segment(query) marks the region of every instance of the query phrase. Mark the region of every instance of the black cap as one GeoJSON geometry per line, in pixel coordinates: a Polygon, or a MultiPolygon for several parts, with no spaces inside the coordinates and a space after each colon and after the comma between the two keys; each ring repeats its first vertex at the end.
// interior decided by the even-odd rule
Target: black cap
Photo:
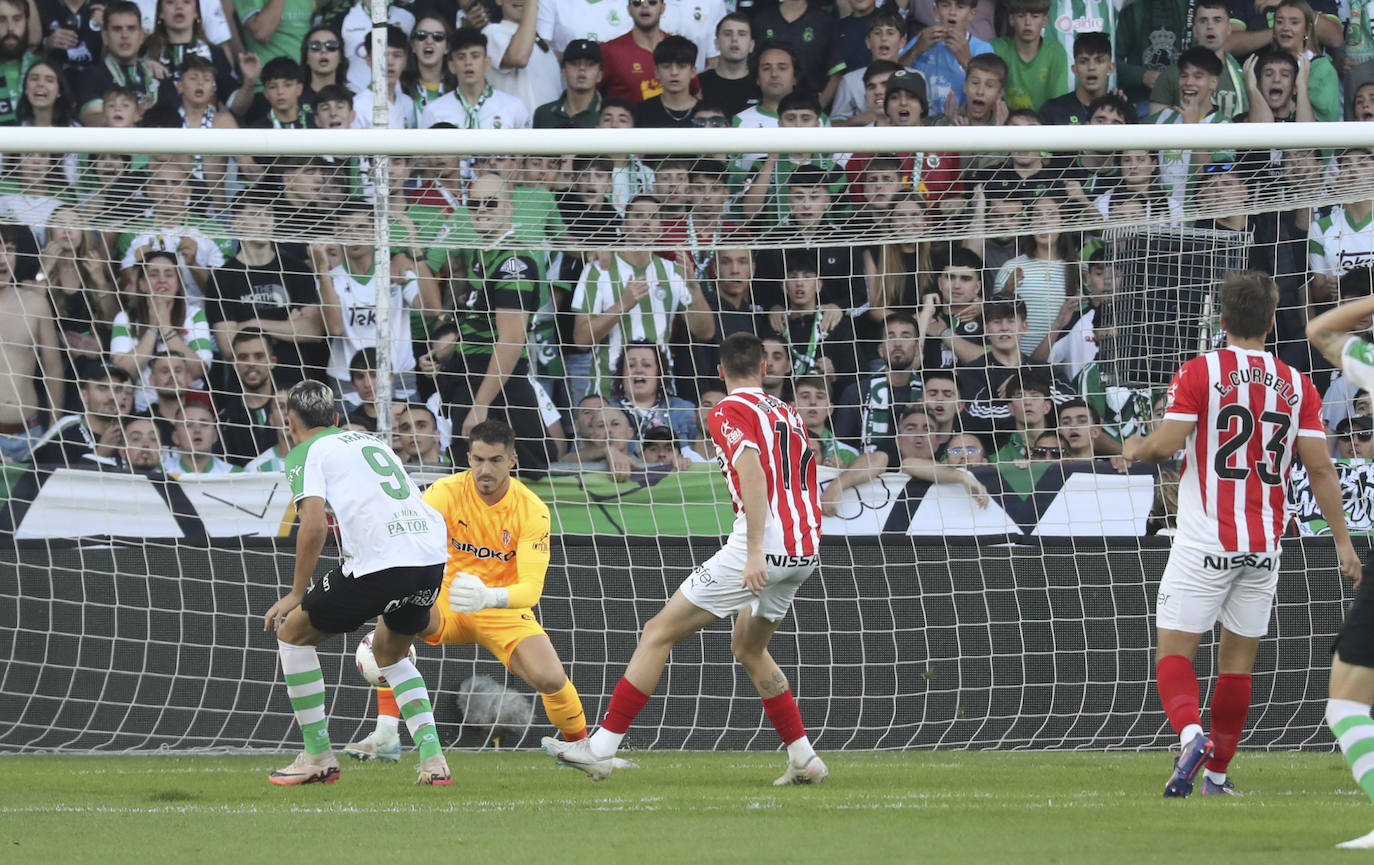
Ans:
{"type": "Polygon", "coordinates": [[[85,368],[81,377],[85,381],[93,382],[115,380],[127,383],[132,383],[132,377],[126,370],[113,364],[96,362],[85,368]]]}
{"type": "Polygon", "coordinates": [[[901,69],[892,73],[887,79],[885,85],[885,93],[890,94],[898,90],[904,90],[913,94],[925,104],[929,104],[926,80],[920,72],[907,69],[901,69]]]}
{"type": "Polygon", "coordinates": [[[587,59],[592,60],[599,64],[603,62],[602,53],[599,43],[593,40],[585,39],[574,39],[569,42],[563,54],[562,62],[566,64],[573,61],[587,59]]]}
{"type": "Polygon", "coordinates": [[[652,441],[665,441],[670,442],[674,441],[674,435],[672,429],[667,426],[654,426],[645,430],[642,436],[643,441],[647,442],[652,441]]]}

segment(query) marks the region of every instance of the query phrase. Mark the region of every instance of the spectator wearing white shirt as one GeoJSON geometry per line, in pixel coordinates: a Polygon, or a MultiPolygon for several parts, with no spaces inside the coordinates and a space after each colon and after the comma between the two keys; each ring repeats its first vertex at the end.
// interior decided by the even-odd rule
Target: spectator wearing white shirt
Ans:
{"type": "Polygon", "coordinates": [[[665,0],[666,5],[661,21],[662,28],[667,33],[686,37],[694,42],[698,48],[696,67],[698,73],[705,71],[711,58],[719,57],[720,52],[715,39],[717,25],[729,11],[724,0],[665,0]]]}
{"type": "Polygon", "coordinates": [[[439,122],[448,122],[461,129],[531,128],[533,112],[519,98],[494,88],[485,79],[492,62],[487,52],[487,38],[482,32],[463,27],[454,35],[448,60],[449,66],[457,80],[457,89],[430,103],[419,116],[419,128],[428,128],[439,122]]]}
{"type": "MultiPolygon", "coordinates": [[[[409,46],[408,36],[398,27],[391,25],[387,28],[386,70],[389,95],[388,129],[410,129],[416,126],[416,112],[414,100],[402,90],[399,81],[406,64],[409,46]]],[[[356,93],[353,100],[353,128],[373,128],[374,97],[370,84],[356,93]]],[[[371,65],[371,46],[369,41],[366,52],[366,64],[371,65]]]]}
{"type": "MultiPolygon", "coordinates": [[[[339,26],[343,41],[344,56],[348,58],[347,85],[356,93],[367,91],[371,83],[371,66],[368,53],[371,42],[372,21],[371,12],[367,4],[359,0],[347,12],[339,26]]],[[[407,38],[415,24],[415,15],[410,11],[396,2],[389,5],[389,24],[400,28],[407,38]]]]}
{"type": "Polygon", "coordinates": [[[537,33],[551,44],[560,59],[569,42],[575,39],[585,39],[603,43],[629,32],[633,23],[624,6],[610,0],[542,0],[539,4],[537,19],[537,33]]]}
{"type": "Polygon", "coordinates": [[[487,81],[494,89],[515,95],[530,110],[557,99],[563,91],[562,75],[558,57],[547,40],[536,33],[536,21],[539,5],[538,0],[499,0],[502,16],[502,21],[487,24],[481,31],[487,38],[488,51],[492,61],[486,76],[487,81]]]}

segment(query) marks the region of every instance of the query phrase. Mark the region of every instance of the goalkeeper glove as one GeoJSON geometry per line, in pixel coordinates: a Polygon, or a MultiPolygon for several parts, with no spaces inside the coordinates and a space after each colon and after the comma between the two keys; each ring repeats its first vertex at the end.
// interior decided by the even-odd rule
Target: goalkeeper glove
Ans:
{"type": "Polygon", "coordinates": [[[461,613],[472,613],[489,608],[504,608],[508,602],[508,591],[503,588],[493,588],[486,586],[480,578],[474,575],[460,572],[451,582],[449,588],[449,605],[453,611],[461,613]]]}

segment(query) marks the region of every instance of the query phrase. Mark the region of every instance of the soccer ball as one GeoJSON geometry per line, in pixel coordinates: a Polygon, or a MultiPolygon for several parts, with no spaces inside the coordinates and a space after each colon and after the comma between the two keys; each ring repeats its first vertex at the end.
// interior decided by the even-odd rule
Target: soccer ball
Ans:
{"type": "MultiPolygon", "coordinates": [[[[386,680],[381,674],[373,653],[372,643],[376,634],[375,630],[363,637],[356,650],[355,657],[358,671],[368,682],[375,686],[387,686],[386,680]]],[[[412,664],[416,662],[416,653],[413,645],[408,648],[407,656],[412,664]]]]}

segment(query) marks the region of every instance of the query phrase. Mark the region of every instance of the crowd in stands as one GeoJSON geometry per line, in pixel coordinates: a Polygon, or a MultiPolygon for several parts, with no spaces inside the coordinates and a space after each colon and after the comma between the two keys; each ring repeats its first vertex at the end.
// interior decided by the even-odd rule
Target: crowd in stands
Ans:
{"type": "MultiPolygon", "coordinates": [[[[1324,390],[1334,451],[1374,457],[1368,396],[1351,391],[1301,339],[1307,315],[1371,290],[1372,203],[1264,211],[1247,203],[1319,184],[1356,186],[1374,179],[1371,151],[1221,153],[1133,150],[1112,154],[721,154],[696,157],[395,157],[390,160],[391,261],[376,261],[372,244],[319,242],[324,235],[370,237],[374,195],[366,158],[106,155],[93,143],[90,154],[8,154],[0,182],[0,352],[0,454],[6,459],[172,473],[280,470],[289,449],[280,396],[293,381],[312,376],[336,386],[348,426],[376,430],[378,388],[395,387],[391,425],[397,451],[412,466],[462,466],[464,433],[494,413],[513,423],[523,472],[592,465],[617,476],[714,460],[704,416],[723,395],[713,348],[728,334],[750,330],[766,340],[766,389],[798,404],[820,463],[844,471],[827,496],[888,470],[985,492],[964,468],[1001,461],[1111,459],[1124,436],[1147,428],[1159,384],[1113,399],[1097,360],[1113,343],[1120,269],[1102,237],[1065,227],[1071,216],[1228,230],[1250,236],[1247,266],[1275,275],[1283,295],[1274,345],[1324,390]],[[385,283],[393,302],[391,384],[378,382],[376,299],[385,283]],[[968,241],[920,241],[923,226],[964,219],[968,241]],[[1194,222],[1197,201],[1231,214],[1194,222]],[[116,220],[123,231],[94,231],[92,219],[116,220]],[[889,239],[865,241],[855,224],[889,239]]],[[[761,127],[1198,123],[1374,120],[1374,37],[1365,0],[888,0],[419,0],[390,4],[384,68],[392,128],[761,127]]],[[[305,0],[0,0],[0,123],[39,126],[194,128],[352,128],[372,125],[370,6],[305,0]]],[[[988,133],[989,151],[1016,146],[1009,130],[988,133]]]]}

